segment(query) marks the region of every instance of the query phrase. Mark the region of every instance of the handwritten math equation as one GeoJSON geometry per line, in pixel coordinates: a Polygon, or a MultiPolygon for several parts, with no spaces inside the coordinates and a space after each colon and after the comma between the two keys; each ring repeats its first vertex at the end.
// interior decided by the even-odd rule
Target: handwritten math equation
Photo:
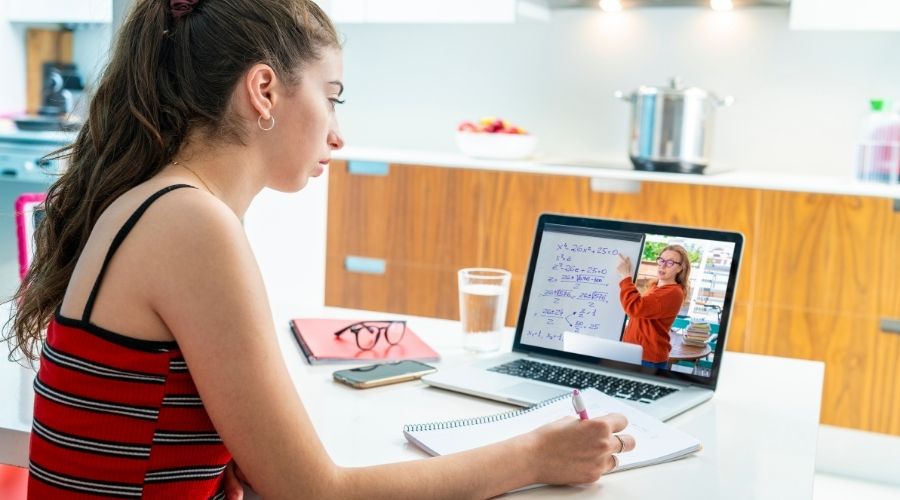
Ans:
{"type": "Polygon", "coordinates": [[[590,253],[598,255],[618,255],[620,251],[616,248],[612,248],[604,246],[597,246],[565,242],[558,242],[556,248],[557,256],[569,254],[579,254],[590,253]]]}
{"type": "Polygon", "coordinates": [[[585,333],[602,336],[606,334],[604,325],[614,317],[613,311],[619,308],[617,279],[614,271],[620,249],[613,246],[580,243],[569,241],[556,241],[548,248],[552,253],[546,261],[541,279],[534,282],[532,296],[534,303],[529,305],[531,319],[523,332],[523,337],[547,343],[563,343],[563,332],[585,333]]]}

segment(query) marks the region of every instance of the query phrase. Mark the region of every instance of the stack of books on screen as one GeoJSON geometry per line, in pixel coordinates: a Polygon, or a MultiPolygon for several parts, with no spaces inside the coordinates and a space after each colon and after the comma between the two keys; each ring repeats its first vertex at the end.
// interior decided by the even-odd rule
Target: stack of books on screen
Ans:
{"type": "Polygon", "coordinates": [[[407,325],[401,340],[394,345],[388,342],[382,335],[370,350],[360,349],[353,334],[348,331],[337,337],[335,333],[360,322],[360,320],[353,320],[314,318],[297,318],[290,321],[291,330],[309,364],[334,363],[359,363],[375,361],[398,361],[403,360],[438,361],[440,355],[429,346],[407,325]]]}
{"type": "Polygon", "coordinates": [[[691,322],[691,323],[685,332],[684,343],[685,345],[701,347],[707,344],[710,334],[710,325],[706,322],[691,322]]]}

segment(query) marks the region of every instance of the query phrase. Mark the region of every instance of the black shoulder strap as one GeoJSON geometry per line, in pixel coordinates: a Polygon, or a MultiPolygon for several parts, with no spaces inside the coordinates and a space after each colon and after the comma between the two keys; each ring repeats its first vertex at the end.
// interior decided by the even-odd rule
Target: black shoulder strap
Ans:
{"type": "Polygon", "coordinates": [[[104,276],[111,259],[128,234],[140,218],[152,203],[165,194],[176,189],[188,187],[197,189],[196,187],[186,184],[175,184],[159,190],[142,203],[126,222],[113,239],[84,309],[82,320],[89,323],[92,310],[104,276]]]}

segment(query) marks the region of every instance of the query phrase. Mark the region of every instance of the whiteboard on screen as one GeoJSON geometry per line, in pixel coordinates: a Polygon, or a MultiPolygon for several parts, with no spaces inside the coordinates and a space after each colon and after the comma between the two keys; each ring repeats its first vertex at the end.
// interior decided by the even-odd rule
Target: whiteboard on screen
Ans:
{"type": "Polygon", "coordinates": [[[644,239],[644,234],[547,224],[542,235],[528,299],[527,312],[523,325],[521,342],[534,346],[562,350],[564,331],[619,341],[624,324],[625,314],[619,299],[619,278],[616,270],[620,255],[630,257],[633,266],[637,267],[644,239]]]}

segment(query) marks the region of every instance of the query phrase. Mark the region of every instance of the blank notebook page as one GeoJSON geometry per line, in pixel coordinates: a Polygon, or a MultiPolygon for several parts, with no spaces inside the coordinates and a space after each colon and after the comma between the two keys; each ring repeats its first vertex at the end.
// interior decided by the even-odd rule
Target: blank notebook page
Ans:
{"type": "MultiPolygon", "coordinates": [[[[570,393],[527,408],[483,417],[404,426],[404,434],[408,440],[432,455],[444,455],[467,450],[499,442],[568,416],[575,416],[570,393]]],[[[699,440],[641,411],[591,388],[581,391],[589,416],[595,417],[615,412],[625,415],[630,423],[622,433],[633,435],[637,444],[633,451],[620,454],[618,471],[670,461],[700,450],[701,444],[699,440]]]]}

